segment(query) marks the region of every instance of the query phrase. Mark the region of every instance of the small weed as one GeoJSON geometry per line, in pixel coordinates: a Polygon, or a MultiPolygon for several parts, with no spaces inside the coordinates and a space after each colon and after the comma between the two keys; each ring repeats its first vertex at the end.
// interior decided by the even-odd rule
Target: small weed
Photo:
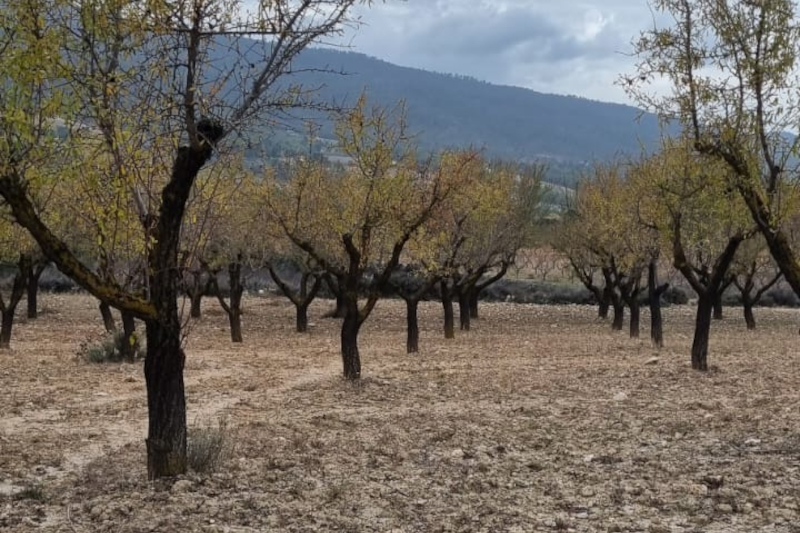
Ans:
{"type": "Polygon", "coordinates": [[[146,350],[143,343],[135,333],[132,339],[126,338],[122,332],[115,332],[117,333],[107,335],[96,342],[91,344],[88,342],[82,344],[79,354],[86,362],[97,364],[122,362],[126,357],[123,351],[123,343],[127,342],[132,343],[132,349],[133,361],[145,358],[146,350]]]}
{"type": "Polygon", "coordinates": [[[37,484],[28,486],[21,491],[14,494],[14,499],[19,501],[26,500],[31,500],[35,501],[42,502],[46,501],[46,495],[41,485],[37,484]]]}
{"type": "Polygon", "coordinates": [[[187,459],[189,467],[194,471],[200,473],[214,472],[232,451],[229,439],[227,424],[225,420],[219,420],[216,427],[197,427],[188,429],[187,442],[187,459]]]}
{"type": "Polygon", "coordinates": [[[569,521],[561,516],[557,516],[554,521],[554,529],[558,531],[565,531],[570,528],[569,521]]]}

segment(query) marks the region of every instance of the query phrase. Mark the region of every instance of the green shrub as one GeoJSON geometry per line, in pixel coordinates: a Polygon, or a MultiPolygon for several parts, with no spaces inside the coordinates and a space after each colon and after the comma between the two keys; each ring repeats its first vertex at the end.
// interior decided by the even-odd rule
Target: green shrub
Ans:
{"type": "MultiPolygon", "coordinates": [[[[112,334],[108,334],[95,343],[83,345],[80,353],[86,362],[99,364],[106,363],[116,363],[121,362],[125,359],[122,348],[124,342],[132,342],[121,332],[116,332],[112,334]]],[[[137,334],[134,334],[133,359],[136,360],[143,359],[147,353],[144,344],[139,338],[137,334]]]]}

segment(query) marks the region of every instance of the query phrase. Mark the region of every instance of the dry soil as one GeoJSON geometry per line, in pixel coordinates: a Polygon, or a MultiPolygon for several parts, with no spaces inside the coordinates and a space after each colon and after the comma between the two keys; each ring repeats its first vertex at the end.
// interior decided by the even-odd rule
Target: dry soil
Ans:
{"type": "Polygon", "coordinates": [[[178,480],[147,482],[145,464],[146,403],[142,364],[89,364],[76,354],[103,334],[94,300],[85,296],[47,295],[41,318],[16,324],[12,350],[0,353],[0,530],[19,532],[289,532],[312,531],[374,532],[480,532],[574,531],[589,532],[800,532],[800,420],[799,311],[757,309],[758,331],[747,332],[736,308],[713,325],[709,373],[691,371],[688,354],[693,320],[690,306],[666,309],[666,348],[651,349],[645,321],[642,340],[632,340],[596,318],[593,307],[485,304],[471,330],[448,342],[441,337],[439,305],[425,302],[421,310],[421,353],[406,356],[403,302],[382,301],[365,325],[360,340],[365,375],[358,385],[342,381],[336,320],[319,318],[331,303],[322,301],[312,305],[310,334],[294,334],[292,305],[277,297],[246,297],[245,343],[229,343],[226,318],[210,299],[205,304],[203,318],[190,324],[185,368],[191,440],[214,433],[199,428],[222,428],[226,450],[215,472],[192,472],[178,480]]]}

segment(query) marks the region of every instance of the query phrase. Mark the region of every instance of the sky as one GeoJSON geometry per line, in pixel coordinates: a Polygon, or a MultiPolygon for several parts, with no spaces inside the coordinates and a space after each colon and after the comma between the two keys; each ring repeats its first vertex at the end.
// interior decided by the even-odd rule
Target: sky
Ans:
{"type": "Polygon", "coordinates": [[[525,87],[541,92],[575,95],[597,100],[624,103],[631,103],[622,89],[614,84],[620,74],[633,71],[634,58],[630,56],[632,39],[642,30],[653,26],[653,15],[646,0],[390,0],[383,3],[379,0],[370,7],[357,8],[364,24],[346,36],[346,42],[356,51],[404,66],[470,76],[493,83],[525,87]]]}

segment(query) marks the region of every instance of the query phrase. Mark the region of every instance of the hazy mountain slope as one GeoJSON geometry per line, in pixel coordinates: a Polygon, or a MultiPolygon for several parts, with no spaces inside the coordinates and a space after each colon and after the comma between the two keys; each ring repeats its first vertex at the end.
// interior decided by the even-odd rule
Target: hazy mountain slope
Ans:
{"type": "Polygon", "coordinates": [[[305,83],[323,86],[320,94],[325,100],[353,101],[365,88],[371,101],[388,106],[402,99],[407,102],[411,128],[419,132],[421,144],[428,147],[475,145],[485,147],[491,154],[518,159],[551,158],[584,161],[596,158],[606,159],[620,153],[638,153],[640,140],[645,146],[652,146],[658,138],[658,125],[654,115],[645,114],[637,121],[640,111],[630,106],[605,103],[574,97],[543,94],[526,89],[494,85],[471,79],[398,66],[360,54],[322,49],[313,49],[305,52],[296,62],[295,68],[328,68],[349,73],[343,76],[314,73],[298,77],[305,83]]]}

